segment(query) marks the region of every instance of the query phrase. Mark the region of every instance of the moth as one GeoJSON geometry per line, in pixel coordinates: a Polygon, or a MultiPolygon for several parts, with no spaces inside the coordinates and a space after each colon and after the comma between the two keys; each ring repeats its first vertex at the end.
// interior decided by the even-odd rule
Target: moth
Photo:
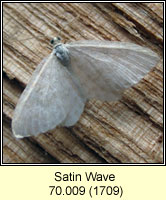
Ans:
{"type": "Polygon", "coordinates": [[[33,74],[27,86],[23,92],[19,100],[15,109],[12,121],[12,130],[15,137],[20,138],[31,136],[35,136],[53,129],[57,126],[64,126],[69,127],[74,125],[79,119],[84,109],[84,106],[87,100],[93,98],[105,101],[115,101],[120,99],[125,90],[139,82],[157,63],[159,59],[156,53],[147,48],[135,44],[123,42],[101,41],[91,41],[87,40],[83,41],[77,41],[65,44],[61,43],[60,38],[56,38],[51,41],[53,45],[53,49],[50,55],[39,64],[33,74]]]}

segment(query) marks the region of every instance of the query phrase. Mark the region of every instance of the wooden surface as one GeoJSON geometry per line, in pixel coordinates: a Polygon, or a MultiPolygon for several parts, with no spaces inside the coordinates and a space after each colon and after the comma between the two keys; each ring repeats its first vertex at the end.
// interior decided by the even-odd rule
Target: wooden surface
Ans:
{"type": "Polygon", "coordinates": [[[6,163],[163,163],[163,70],[162,61],[163,39],[163,3],[56,3],[3,3],[3,92],[3,162],[6,163]],[[92,100],[87,103],[84,111],[80,119],[76,125],[70,128],[60,127],[51,132],[34,137],[21,139],[16,139],[12,136],[11,127],[11,121],[14,108],[33,71],[40,61],[50,53],[49,42],[50,38],[59,35],[63,38],[64,42],[86,39],[102,39],[116,41],[126,41],[136,43],[150,48],[157,53],[161,57],[160,61],[157,65],[140,83],[126,91],[120,101],[114,102],[103,102],[96,100],[92,100]]]}

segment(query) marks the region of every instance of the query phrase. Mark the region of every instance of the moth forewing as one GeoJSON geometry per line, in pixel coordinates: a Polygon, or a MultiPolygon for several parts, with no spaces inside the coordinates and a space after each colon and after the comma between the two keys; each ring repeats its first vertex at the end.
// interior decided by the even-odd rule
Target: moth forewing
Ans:
{"type": "Polygon", "coordinates": [[[71,62],[71,66],[72,70],[79,79],[81,84],[82,88],[87,96],[87,98],[94,98],[102,100],[113,101],[120,99],[122,95],[124,90],[139,82],[151,69],[155,66],[159,59],[156,53],[144,47],[135,44],[119,42],[101,41],[79,41],[75,43],[67,44],[67,47],[70,53],[71,62]]]}
{"type": "Polygon", "coordinates": [[[73,125],[79,118],[83,110],[84,106],[84,102],[80,96],[79,92],[76,87],[73,83],[71,76],[66,67],[61,64],[52,52],[51,55],[43,62],[37,68],[34,72],[31,79],[22,94],[18,102],[14,112],[12,123],[12,130],[15,137],[20,138],[30,136],[34,136],[47,131],[54,129],[58,125],[62,124],[66,124],[73,125]],[[74,117],[69,119],[70,113],[74,113],[74,117]]]}

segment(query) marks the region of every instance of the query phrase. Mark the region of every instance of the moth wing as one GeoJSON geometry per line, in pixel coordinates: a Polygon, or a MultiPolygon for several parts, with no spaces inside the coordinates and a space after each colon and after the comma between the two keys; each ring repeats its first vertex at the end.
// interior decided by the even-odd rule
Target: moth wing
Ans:
{"type": "Polygon", "coordinates": [[[56,126],[61,124],[70,126],[74,124],[79,118],[83,110],[84,106],[84,102],[81,97],[79,93],[78,89],[73,82],[71,77],[68,71],[65,67],[60,64],[55,55],[51,54],[48,58],[41,62],[41,64],[37,67],[32,76],[30,81],[25,89],[22,94],[17,104],[16,108],[14,112],[12,123],[12,130],[15,137],[20,138],[39,134],[55,128],[56,126]]]}
{"type": "Polygon", "coordinates": [[[124,90],[139,82],[156,64],[159,60],[158,56],[154,52],[147,48],[142,47],[138,45],[130,43],[117,42],[103,41],[78,41],[66,45],[66,48],[70,51],[71,65],[71,70],[79,79],[84,95],[88,98],[94,98],[102,100],[114,101],[120,99],[124,90]]]}

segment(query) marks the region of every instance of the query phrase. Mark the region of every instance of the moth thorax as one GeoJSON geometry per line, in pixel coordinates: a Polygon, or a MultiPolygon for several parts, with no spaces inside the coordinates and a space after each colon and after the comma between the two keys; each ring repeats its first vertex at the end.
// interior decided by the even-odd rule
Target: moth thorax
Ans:
{"type": "Polygon", "coordinates": [[[54,51],[54,53],[58,59],[61,63],[61,64],[65,66],[69,66],[70,62],[70,58],[68,50],[63,44],[57,44],[59,45],[55,46],[54,51]]]}

